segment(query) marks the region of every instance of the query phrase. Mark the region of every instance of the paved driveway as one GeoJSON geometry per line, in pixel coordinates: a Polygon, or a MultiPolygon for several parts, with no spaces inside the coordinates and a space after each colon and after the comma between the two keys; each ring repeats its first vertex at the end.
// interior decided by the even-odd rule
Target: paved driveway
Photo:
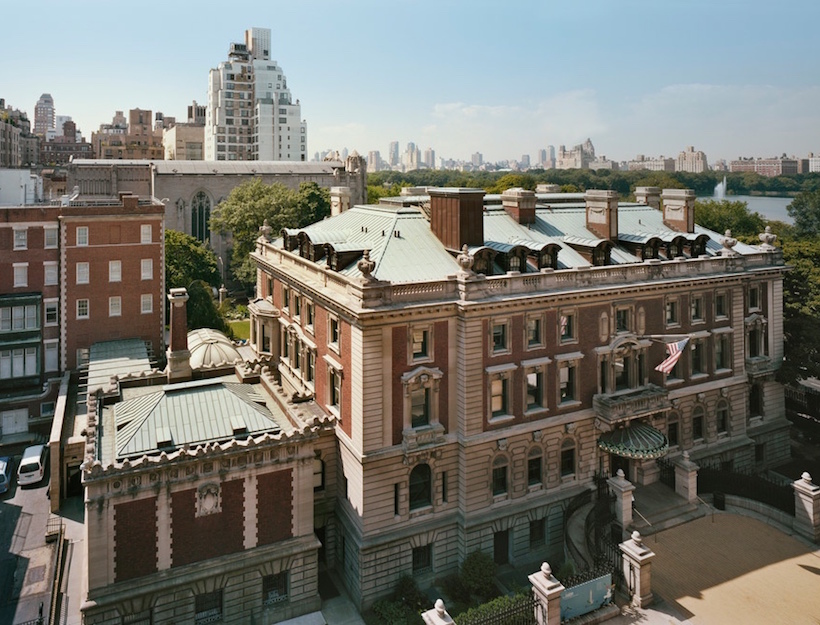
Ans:
{"type": "Polygon", "coordinates": [[[652,569],[652,590],[693,625],[742,623],[746,625],[782,623],[792,625],[820,623],[820,550],[754,518],[725,513],[715,515],[713,524],[711,517],[705,517],[659,533],[657,543],[654,536],[647,537],[646,544],[657,554],[652,569]]]}

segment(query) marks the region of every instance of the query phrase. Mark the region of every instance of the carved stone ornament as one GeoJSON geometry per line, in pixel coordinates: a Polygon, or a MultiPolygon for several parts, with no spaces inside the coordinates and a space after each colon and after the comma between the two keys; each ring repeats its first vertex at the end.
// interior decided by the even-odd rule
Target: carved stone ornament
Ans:
{"type": "Polygon", "coordinates": [[[771,250],[775,249],[774,244],[778,236],[771,232],[771,227],[767,225],[764,232],[759,235],[759,240],[763,243],[760,247],[767,250],[771,250]]]}
{"type": "Polygon", "coordinates": [[[272,229],[267,219],[265,219],[262,226],[259,227],[260,234],[264,237],[266,241],[270,242],[271,238],[271,233],[272,229]]]}
{"type": "Polygon", "coordinates": [[[735,255],[738,253],[733,249],[738,243],[737,239],[732,236],[731,230],[725,230],[725,236],[720,239],[721,244],[723,245],[723,249],[719,250],[721,255],[735,255]]]}
{"type": "Polygon", "coordinates": [[[468,248],[466,244],[464,244],[461,252],[457,257],[457,261],[459,265],[460,269],[460,273],[469,275],[473,274],[472,268],[474,261],[473,256],[468,252],[468,248]]]}
{"type": "Polygon", "coordinates": [[[373,270],[375,269],[376,263],[370,259],[370,250],[365,250],[361,259],[357,263],[357,267],[362,274],[363,280],[370,282],[376,279],[371,275],[373,270]]]}
{"type": "Polygon", "coordinates": [[[221,490],[219,484],[215,483],[209,483],[200,487],[197,492],[196,509],[196,516],[199,517],[221,512],[221,490]]]}

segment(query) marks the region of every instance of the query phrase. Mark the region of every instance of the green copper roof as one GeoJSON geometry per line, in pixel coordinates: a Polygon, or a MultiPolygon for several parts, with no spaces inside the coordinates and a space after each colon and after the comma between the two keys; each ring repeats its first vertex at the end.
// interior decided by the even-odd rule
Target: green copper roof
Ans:
{"type": "Polygon", "coordinates": [[[605,451],[623,457],[642,460],[662,457],[668,451],[668,442],[665,436],[658,430],[646,424],[638,422],[634,422],[629,425],[603,434],[598,441],[599,447],[605,451]]]}

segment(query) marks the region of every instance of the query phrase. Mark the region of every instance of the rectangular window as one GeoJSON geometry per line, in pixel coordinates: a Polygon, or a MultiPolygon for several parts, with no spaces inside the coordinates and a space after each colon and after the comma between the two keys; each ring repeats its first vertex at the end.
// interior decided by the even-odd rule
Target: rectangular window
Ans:
{"type": "Polygon", "coordinates": [[[530,522],[529,527],[529,539],[530,549],[545,546],[545,519],[538,519],[530,522]]]}
{"type": "Polygon", "coordinates": [[[109,260],[109,282],[121,282],[122,273],[121,272],[121,260],[109,260]]]}
{"type": "Polygon", "coordinates": [[[394,516],[400,516],[400,511],[399,507],[400,503],[400,484],[394,484],[394,516]]]}
{"type": "Polygon", "coordinates": [[[28,263],[15,263],[13,266],[13,283],[15,288],[24,287],[28,287],[28,263]]]}
{"type": "Polygon", "coordinates": [[[8,307],[0,308],[0,331],[10,331],[12,328],[12,308],[8,307]]]}
{"type": "Polygon", "coordinates": [[[330,316],[329,319],[329,324],[328,341],[329,345],[335,347],[337,351],[339,348],[339,340],[340,336],[339,321],[336,317],[330,316]]]}
{"type": "Polygon", "coordinates": [[[341,375],[339,371],[331,368],[330,370],[329,391],[329,405],[337,410],[340,410],[341,388],[341,375]]]}
{"type": "Polygon", "coordinates": [[[45,316],[45,326],[53,326],[58,324],[58,312],[59,304],[58,300],[44,300],[45,316]]]}
{"type": "Polygon", "coordinates": [[[448,499],[447,478],[447,474],[445,470],[441,474],[441,487],[442,503],[447,503],[448,499]]]}
{"type": "Polygon", "coordinates": [[[50,372],[58,370],[58,343],[57,339],[52,341],[44,341],[44,371],[50,372]]]}
{"type": "Polygon", "coordinates": [[[575,448],[573,446],[562,449],[561,454],[561,476],[564,477],[571,475],[575,473],[575,448]]]}
{"type": "Polygon", "coordinates": [[[277,574],[262,577],[262,584],[263,604],[268,605],[282,602],[288,600],[288,572],[284,571],[277,574]]]}
{"type": "Polygon", "coordinates": [[[314,304],[309,301],[305,301],[305,326],[312,331],[314,323],[314,304]]]}
{"type": "Polygon", "coordinates": [[[141,280],[153,280],[153,259],[141,259],[141,280]]]}
{"type": "Polygon", "coordinates": [[[729,418],[728,409],[725,405],[718,407],[716,414],[716,420],[717,430],[719,434],[727,433],[728,429],[728,420],[729,418]]]}
{"type": "Polygon", "coordinates": [[[491,385],[491,406],[492,416],[495,417],[508,414],[508,403],[507,394],[508,378],[503,378],[501,379],[493,379],[491,385]]]}
{"type": "Polygon", "coordinates": [[[419,547],[414,547],[412,551],[412,570],[414,575],[430,572],[432,569],[432,544],[419,547]]]}
{"type": "Polygon", "coordinates": [[[667,434],[668,442],[670,446],[677,446],[679,442],[678,435],[678,421],[674,421],[667,424],[667,434]]]}
{"type": "Polygon", "coordinates": [[[429,343],[428,330],[424,329],[414,329],[412,332],[412,343],[413,358],[414,360],[427,358],[429,355],[429,343]]]}
{"type": "Polygon", "coordinates": [[[567,342],[572,341],[575,337],[575,322],[574,324],[575,315],[571,313],[562,313],[559,318],[559,334],[561,342],[567,342]]]}
{"type": "Polygon", "coordinates": [[[749,286],[748,307],[751,312],[760,309],[760,290],[759,286],[749,286]]]}
{"type": "Polygon", "coordinates": [[[76,284],[89,284],[90,275],[89,262],[78,262],[76,265],[76,284]]]}
{"type": "Polygon", "coordinates": [[[560,392],[559,399],[561,403],[568,402],[576,400],[576,368],[574,364],[566,364],[559,367],[559,386],[560,392]]]}
{"type": "Polygon", "coordinates": [[[705,361],[704,354],[704,343],[700,340],[694,340],[690,342],[691,365],[691,373],[693,376],[706,373],[704,366],[705,361]]]}
{"type": "Polygon", "coordinates": [[[76,229],[76,246],[89,246],[89,231],[87,226],[78,226],[76,229]]]}
{"type": "Polygon", "coordinates": [[[89,319],[89,299],[78,299],[76,302],[76,319],[89,319]]]}
{"type": "Polygon", "coordinates": [[[533,347],[543,345],[542,339],[541,322],[541,317],[529,317],[527,320],[527,343],[528,347],[533,347]]]}
{"type": "Polygon", "coordinates": [[[283,284],[282,287],[282,310],[285,312],[289,312],[290,302],[290,288],[283,284]]]}
{"type": "Polygon", "coordinates": [[[526,404],[528,410],[539,408],[543,406],[543,383],[544,375],[542,370],[528,372],[526,377],[527,381],[527,389],[526,404]]]}
{"type": "Polygon", "coordinates": [[[25,308],[25,327],[27,330],[32,329],[36,329],[39,327],[38,310],[36,305],[26,305],[25,308]]]}
{"type": "Polygon", "coordinates": [[[140,242],[143,244],[148,244],[152,242],[152,228],[151,224],[142,224],[140,228],[140,242]]]}
{"type": "Polygon", "coordinates": [[[679,323],[678,308],[678,303],[677,299],[670,299],[666,301],[665,308],[665,318],[667,326],[676,325],[679,323]]]}
{"type": "Polygon", "coordinates": [[[121,316],[121,296],[114,296],[109,298],[109,317],[117,317],[121,316]]]}
{"type": "Polygon", "coordinates": [[[150,294],[141,294],[141,313],[144,314],[153,313],[153,296],[150,294]]]}
{"type": "Polygon", "coordinates": [[[715,296],[715,318],[718,319],[726,318],[728,315],[727,301],[727,297],[726,293],[717,293],[715,296]]]}
{"type": "Polygon", "coordinates": [[[542,480],[542,459],[540,455],[531,457],[528,460],[528,485],[531,486],[541,484],[542,480]]]}
{"type": "Polygon", "coordinates": [[[507,494],[507,465],[502,466],[497,466],[493,468],[492,477],[493,496],[507,494]]]}
{"type": "Polygon", "coordinates": [[[506,351],[508,346],[507,341],[507,323],[497,323],[493,325],[492,333],[493,347],[493,353],[503,352],[506,351]]]}
{"type": "Polygon", "coordinates": [[[58,264],[56,261],[46,261],[44,264],[44,286],[50,286],[57,285],[59,281],[58,264]]]}
{"type": "Polygon", "coordinates": [[[294,294],[293,299],[293,315],[294,319],[299,320],[301,316],[301,298],[298,294],[294,294]]]}
{"type": "Polygon", "coordinates": [[[704,320],[703,315],[703,300],[701,296],[692,295],[690,302],[690,309],[691,321],[694,323],[701,322],[704,320]]]}
{"type": "Polygon", "coordinates": [[[221,589],[213,592],[201,594],[195,596],[195,625],[203,625],[210,623],[221,621],[223,613],[223,599],[221,589]]]}
{"type": "Polygon", "coordinates": [[[629,309],[623,308],[616,310],[615,314],[616,326],[616,332],[626,332],[630,331],[630,313],[629,309]]]}
{"type": "Polygon", "coordinates": [[[693,428],[693,439],[697,441],[698,440],[702,440],[704,435],[703,432],[703,419],[702,415],[698,415],[693,417],[693,422],[692,420],[693,428]]]}
{"type": "Polygon", "coordinates": [[[14,237],[13,250],[23,250],[27,249],[27,228],[14,228],[14,237]]]}
{"type": "Polygon", "coordinates": [[[429,401],[430,397],[430,389],[425,387],[411,391],[411,426],[414,428],[429,425],[430,419],[429,401]]]}
{"type": "Polygon", "coordinates": [[[58,229],[55,227],[44,227],[44,249],[56,249],[58,246],[58,229]]]}
{"type": "Polygon", "coordinates": [[[45,402],[41,403],[40,408],[40,417],[49,417],[55,415],[55,402],[51,401],[52,402],[45,402]]]}

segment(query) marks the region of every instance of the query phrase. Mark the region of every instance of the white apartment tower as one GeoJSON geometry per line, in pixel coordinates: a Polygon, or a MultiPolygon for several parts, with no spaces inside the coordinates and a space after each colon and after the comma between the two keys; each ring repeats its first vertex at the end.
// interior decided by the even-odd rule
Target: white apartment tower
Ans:
{"type": "Polygon", "coordinates": [[[294,104],[282,67],[270,59],[271,30],[262,28],[253,28],[245,31],[245,43],[234,43],[230,46],[229,59],[210,71],[208,100],[206,108],[205,139],[205,160],[264,160],[307,161],[306,123],[301,118],[301,106],[297,99],[294,104]]]}

